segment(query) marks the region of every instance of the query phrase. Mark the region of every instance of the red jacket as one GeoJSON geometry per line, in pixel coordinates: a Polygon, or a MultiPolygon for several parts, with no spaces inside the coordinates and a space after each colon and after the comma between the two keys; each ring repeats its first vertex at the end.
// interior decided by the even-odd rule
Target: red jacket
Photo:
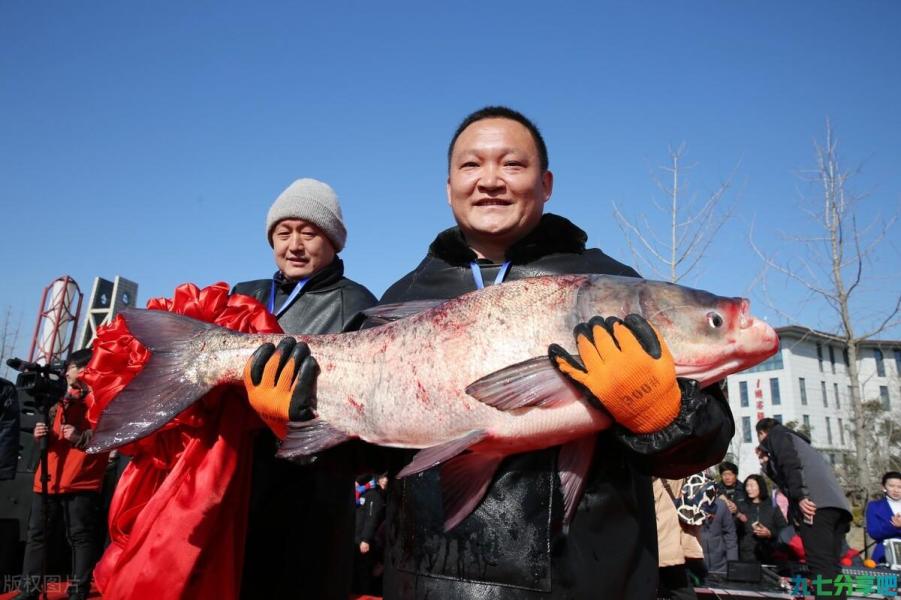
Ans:
{"type": "MultiPolygon", "coordinates": [[[[109,453],[93,454],[86,454],[82,449],[88,446],[91,435],[91,427],[86,417],[93,398],[90,392],[84,393],[76,388],[70,388],[66,396],[51,408],[52,425],[48,441],[48,470],[49,474],[48,491],[53,494],[93,491],[100,492],[109,453]],[[64,424],[72,424],[81,435],[74,443],[61,437],[61,429],[64,424]]],[[[41,493],[41,464],[35,470],[34,492],[41,493]]]]}

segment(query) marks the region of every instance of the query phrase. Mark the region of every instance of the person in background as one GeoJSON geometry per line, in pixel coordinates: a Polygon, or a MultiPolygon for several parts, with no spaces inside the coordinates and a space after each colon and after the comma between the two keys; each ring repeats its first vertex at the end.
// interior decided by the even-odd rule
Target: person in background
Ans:
{"type": "Polygon", "coordinates": [[[20,436],[20,411],[17,391],[13,383],[5,379],[0,378],[0,481],[14,479],[18,463],[20,436]]]}
{"type": "Polygon", "coordinates": [[[736,464],[728,461],[724,461],[717,467],[720,475],[720,480],[717,484],[717,494],[723,498],[729,511],[734,515],[737,513],[737,503],[746,499],[744,490],[742,485],[738,479],[738,468],[736,464]]]}
{"type": "MultiPolygon", "coordinates": [[[[69,388],[64,397],[50,408],[50,429],[41,421],[34,428],[34,439],[39,441],[46,436],[48,440],[47,470],[49,474],[47,506],[48,532],[59,518],[64,522],[67,540],[72,550],[72,578],[68,587],[69,600],[85,600],[90,591],[93,568],[98,559],[97,532],[99,524],[99,497],[109,453],[86,454],[84,450],[90,443],[92,432],[87,413],[93,400],[89,389],[79,378],[90,360],[92,352],[89,348],[72,352],[66,363],[65,377],[69,388]]],[[[41,594],[42,584],[40,577],[45,552],[44,505],[41,481],[43,471],[39,466],[35,471],[33,503],[29,521],[20,592],[13,600],[36,600],[41,594]]]]}
{"type": "Polygon", "coordinates": [[[360,497],[356,511],[356,534],[355,539],[356,549],[354,581],[353,592],[361,594],[380,595],[380,578],[374,576],[374,571],[381,568],[383,551],[383,537],[381,529],[385,514],[385,496],[388,484],[388,473],[382,473],[373,479],[374,484],[364,491],[360,497]]]}
{"type": "Polygon", "coordinates": [[[679,517],[676,507],[676,498],[681,492],[684,479],[669,480],[654,477],[653,481],[658,543],[658,596],[668,597],[674,600],[691,600],[697,598],[690,577],[688,565],[689,561],[703,561],[703,551],[698,540],[699,528],[686,523],[679,517]]]}
{"type": "MultiPolygon", "coordinates": [[[[248,599],[298,597],[348,599],[353,570],[354,510],[353,486],[355,473],[349,444],[322,453],[313,464],[300,465],[274,457],[280,440],[285,434],[285,424],[264,410],[259,412],[272,431],[261,431],[254,444],[251,490],[241,596],[248,599]]],[[[285,334],[321,334],[341,332],[358,313],[375,304],[375,298],[366,288],[344,276],[344,265],[338,254],[345,246],[347,233],[337,195],[331,187],[317,179],[298,179],[280,194],[267,213],[265,233],[278,269],[271,278],[238,283],[232,292],[257,298],[274,315],[285,334]]],[[[255,390],[267,383],[276,390],[271,372],[259,369],[246,384],[255,390]]],[[[285,357],[290,356],[296,340],[287,336],[278,347],[285,357]]],[[[262,350],[264,359],[276,352],[271,344],[262,350]]],[[[260,395],[250,394],[251,405],[257,409],[260,395]]]]}
{"type": "Polygon", "coordinates": [[[787,524],[779,508],[770,501],[767,483],[763,477],[755,473],[746,478],[744,485],[746,499],[737,501],[738,511],[736,515],[736,527],[739,543],[739,555],[741,560],[765,563],[772,563],[774,547],[779,533],[787,524]]]}
{"type": "MultiPolygon", "coordinates": [[[[808,438],[771,418],[764,418],[757,422],[756,429],[762,455],[761,462],[767,474],[789,499],[789,522],[794,525],[803,542],[808,568],[812,578],[818,575],[824,580],[831,581],[841,572],[839,563],[845,536],[849,529],[851,518],[850,504],[836,478],[833,467],[811,446],[808,438]]],[[[847,597],[844,591],[834,593],[830,585],[824,585],[818,598],[847,597]]]]}
{"type": "Polygon", "coordinates": [[[885,553],[883,541],[890,538],[901,538],[901,472],[895,471],[889,471],[883,475],[882,482],[884,497],[879,500],[871,502],[867,505],[866,514],[866,533],[877,542],[871,558],[878,563],[885,561],[885,553]]]}
{"type": "Polygon", "coordinates": [[[718,573],[725,573],[727,569],[727,562],[738,560],[738,546],[734,519],[725,502],[722,498],[717,498],[713,504],[712,509],[703,523],[700,536],[704,557],[705,566],[709,572],[718,573]]]}

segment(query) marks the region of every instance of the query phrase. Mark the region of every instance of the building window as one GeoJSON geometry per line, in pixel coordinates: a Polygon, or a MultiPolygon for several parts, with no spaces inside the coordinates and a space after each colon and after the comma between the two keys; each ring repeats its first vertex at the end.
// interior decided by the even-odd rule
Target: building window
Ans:
{"type": "Polygon", "coordinates": [[[812,439],[812,434],[810,424],[810,416],[808,415],[802,415],[802,419],[803,425],[806,430],[811,437],[812,439]]]}
{"type": "Polygon", "coordinates": [[[781,424],[783,423],[783,416],[780,414],[774,414],[773,417],[775,420],[781,424]]]}
{"type": "Polygon", "coordinates": [[[740,407],[748,407],[749,405],[748,384],[745,380],[739,383],[740,399],[740,407]]]}
{"type": "Polygon", "coordinates": [[[901,375],[901,349],[895,348],[893,350],[896,372],[899,375],[901,375]]]}
{"type": "Polygon", "coordinates": [[[872,351],[876,362],[876,366],[877,376],[882,377],[886,376],[883,353],[880,349],[876,348],[872,351]]]}
{"type": "Polygon", "coordinates": [[[743,440],[747,443],[751,443],[751,426],[750,417],[744,416],[746,417],[742,417],[743,440]]]}
{"type": "Polygon", "coordinates": [[[827,442],[830,447],[833,443],[831,427],[831,420],[829,416],[825,417],[827,438],[827,442]]]}
{"type": "Polygon", "coordinates": [[[799,384],[801,403],[803,405],[808,405],[807,399],[806,386],[805,382],[805,378],[801,377],[799,380],[799,384]]]}
{"type": "Polygon", "coordinates": [[[880,399],[881,403],[883,409],[888,410],[890,409],[890,404],[888,388],[887,386],[879,386],[880,395],[880,399]]]}
{"type": "Polygon", "coordinates": [[[842,402],[840,398],[839,400],[838,393],[838,386],[837,382],[832,384],[832,389],[835,393],[835,408],[841,408],[842,406],[842,402]]]}
{"type": "Polygon", "coordinates": [[[831,465],[834,467],[836,463],[835,455],[834,453],[830,453],[828,454],[830,461],[831,465]]]}
{"type": "Polygon", "coordinates": [[[742,372],[743,373],[751,373],[764,371],[779,370],[784,368],[783,358],[780,349],[777,353],[763,362],[742,372]]]}
{"type": "Polygon", "coordinates": [[[822,372],[824,371],[823,366],[823,352],[822,343],[816,343],[816,347],[819,369],[819,371],[822,372]]]}
{"type": "Polygon", "coordinates": [[[777,405],[781,404],[780,390],[779,385],[779,378],[771,378],[770,381],[771,401],[773,405],[777,405]]]}
{"type": "Polygon", "coordinates": [[[830,363],[831,367],[832,374],[836,374],[834,347],[830,345],[828,347],[830,363]]]}
{"type": "Polygon", "coordinates": [[[845,440],[843,424],[842,418],[838,418],[838,424],[840,443],[843,447],[845,444],[845,440]]]}
{"type": "Polygon", "coordinates": [[[824,407],[828,407],[828,403],[826,389],[826,385],[825,381],[821,381],[821,390],[823,405],[824,407]]]}
{"type": "Polygon", "coordinates": [[[843,361],[846,368],[847,370],[850,366],[849,354],[847,348],[844,348],[842,352],[843,356],[843,361]]]}

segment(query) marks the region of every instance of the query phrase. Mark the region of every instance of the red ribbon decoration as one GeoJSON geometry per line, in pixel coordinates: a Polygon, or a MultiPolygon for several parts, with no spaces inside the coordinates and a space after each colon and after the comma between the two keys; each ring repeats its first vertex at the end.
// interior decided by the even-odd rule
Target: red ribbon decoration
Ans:
{"type": "MultiPolygon", "coordinates": [[[[134,457],[121,476],[114,494],[108,519],[111,542],[93,573],[105,600],[144,598],[163,600],[171,598],[227,599],[239,596],[251,474],[252,443],[256,432],[264,425],[249,406],[242,386],[221,386],[211,391],[157,432],[119,450],[134,457]]],[[[281,333],[277,320],[256,299],[241,295],[229,295],[229,286],[223,282],[201,289],[191,283],[177,287],[172,299],[152,299],[146,308],[172,312],[245,333],[281,333]]],[[[102,411],[133,378],[151,355],[129,332],[123,318],[117,317],[110,325],[100,329],[94,344],[94,354],[82,378],[92,388],[95,400],[88,417],[95,424],[102,411]]]]}

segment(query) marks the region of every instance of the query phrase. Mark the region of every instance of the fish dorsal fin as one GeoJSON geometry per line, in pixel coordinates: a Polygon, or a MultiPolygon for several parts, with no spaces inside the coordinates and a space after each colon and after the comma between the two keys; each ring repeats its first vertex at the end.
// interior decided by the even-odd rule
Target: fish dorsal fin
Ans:
{"type": "Polygon", "coordinates": [[[373,324],[383,324],[405,318],[428,310],[448,301],[440,299],[438,300],[421,300],[406,302],[379,305],[362,311],[362,314],[373,324]]]}
{"type": "Polygon", "coordinates": [[[436,466],[458,455],[487,436],[485,430],[475,430],[459,438],[421,450],[414,456],[413,460],[398,473],[397,477],[400,478],[415,474],[436,466]]]}
{"type": "Polygon", "coordinates": [[[441,466],[440,477],[445,520],[444,525],[445,532],[451,530],[473,512],[484,496],[500,463],[504,457],[500,455],[470,452],[456,457],[441,466]]]}
{"type": "Polygon", "coordinates": [[[551,363],[547,355],[529,359],[484,376],[466,388],[466,393],[483,403],[504,411],[525,407],[540,406],[547,407],[570,401],[575,401],[585,398],[585,394],[564,375],[559,372],[551,363]]]}
{"type": "Polygon", "coordinates": [[[309,421],[289,421],[286,436],[277,453],[277,457],[289,459],[305,458],[351,439],[351,436],[337,429],[321,419],[317,418],[309,421]]]}
{"type": "Polygon", "coordinates": [[[564,501],[564,524],[570,524],[583,492],[588,471],[592,463],[596,442],[596,436],[592,434],[569,442],[561,447],[558,457],[557,466],[561,484],[564,501]]]}

